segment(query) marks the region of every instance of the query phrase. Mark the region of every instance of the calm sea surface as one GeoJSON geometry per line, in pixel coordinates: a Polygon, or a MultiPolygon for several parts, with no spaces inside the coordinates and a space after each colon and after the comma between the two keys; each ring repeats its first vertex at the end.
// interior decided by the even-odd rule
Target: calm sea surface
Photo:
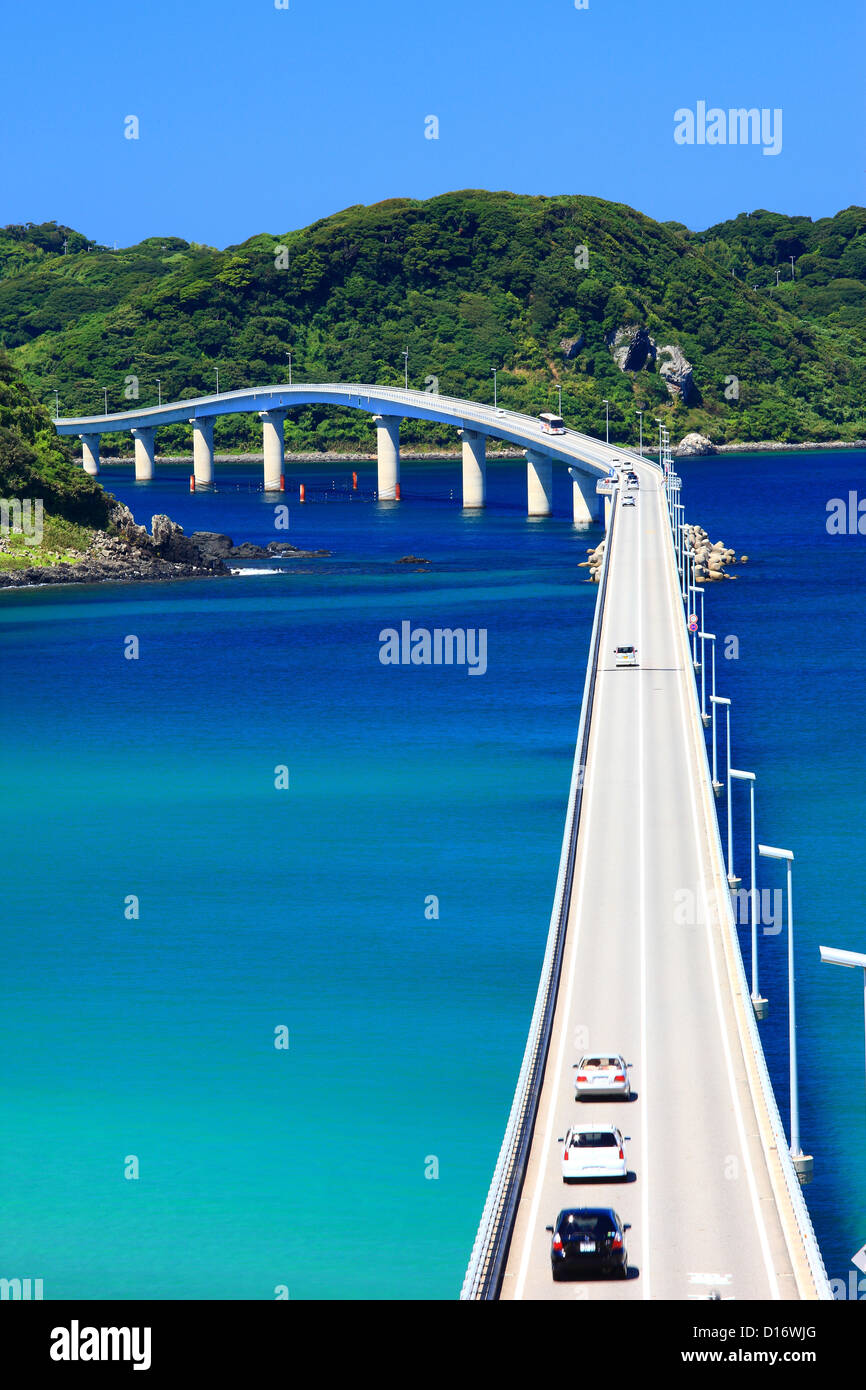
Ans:
{"type": "MultiPolygon", "coordinates": [[[[459,462],[404,463],[402,505],[341,501],[297,505],[296,483],[345,485],[351,465],[295,465],[287,479],[290,531],[277,531],[255,466],[221,469],[216,493],[188,495],[188,466],[167,466],[143,486],[116,464],[101,480],[144,521],[164,510],[186,527],[331,549],[330,558],[287,563],[281,572],[164,585],[84,586],[0,595],[0,698],[5,755],[2,1028],[6,1073],[1,1106],[2,1276],[43,1278],[46,1298],[271,1298],[282,1284],[292,1297],[456,1297],[501,1139],[528,1027],[550,913],[595,594],[577,564],[602,533],[572,530],[568,478],[560,478],[553,519],[527,521],[522,465],[490,462],[488,510],[474,517],[459,512],[459,462]],[[487,629],[487,670],[381,665],[378,632],[407,620],[415,626],[487,629]],[[394,562],[407,554],[430,559],[429,573],[394,562]],[[289,790],[275,788],[275,768],[289,768],[289,790]],[[139,659],[125,659],[128,637],[138,637],[139,659]],[[273,1046],[278,1028],[288,1029],[288,1049],[273,1046]]],[[[746,456],[682,464],[688,517],[751,558],[735,581],[711,588],[706,623],[720,635],[719,692],[733,698],[733,761],[758,773],[758,838],[793,848],[803,1133],[817,1170],[808,1198],[831,1276],[844,1277],[866,1236],[866,1133],[862,993],[855,975],[818,964],[818,943],[865,949],[863,650],[866,538],[826,535],[826,500],[866,488],[866,455],[746,456]],[[738,660],[721,657],[723,636],[739,638],[738,660]]],[[[783,1115],[788,1116],[784,934],[762,938],[762,982],[772,1004],[763,1035],[783,1115]]],[[[747,802],[736,804],[735,836],[746,868],[747,802]]],[[[361,490],[375,486],[373,465],[359,465],[361,490]]],[[[761,871],[763,886],[783,885],[772,866],[761,871]]]]}

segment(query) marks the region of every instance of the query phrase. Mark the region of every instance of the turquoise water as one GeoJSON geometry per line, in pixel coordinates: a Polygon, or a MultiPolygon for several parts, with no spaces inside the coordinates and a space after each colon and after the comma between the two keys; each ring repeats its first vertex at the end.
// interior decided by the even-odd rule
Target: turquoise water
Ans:
{"type": "MultiPolygon", "coordinates": [[[[7,799],[2,829],[7,853],[4,1054],[16,1058],[3,1098],[4,1268],[44,1278],[46,1297],[272,1298],[281,1284],[295,1297],[452,1297],[458,1291],[504,1128],[535,993],[552,897],[595,592],[574,565],[589,543],[560,519],[529,524],[516,508],[465,519],[450,503],[418,501],[381,509],[354,503],[293,509],[291,539],[331,546],[334,559],[294,565],[287,574],[214,581],[37,591],[0,601],[7,799]],[[489,670],[480,678],[459,667],[384,667],[379,661],[379,631],[409,618],[415,625],[487,628],[489,670]],[[411,550],[434,561],[430,576],[392,563],[411,550]],[[123,659],[126,636],[140,638],[140,660],[123,659]],[[290,790],[274,789],[274,768],[289,766],[290,790]],[[123,1178],[126,1155],[139,1157],[140,1179],[123,1178]],[[289,1051],[274,1049],[277,1026],[289,1027],[289,1051]],[[140,919],[125,920],[124,901],[139,896],[140,919]],[[439,897],[439,920],[424,916],[428,895],[439,897]]],[[[166,508],[189,526],[217,524],[238,538],[265,539],[261,496],[240,492],[190,498],[180,471],[133,498],[140,517],[166,508]]],[[[428,495],[454,478],[451,466],[423,470],[428,495]]],[[[136,490],[121,474],[105,482],[126,498],[136,490]]],[[[514,468],[490,469],[509,492],[514,468]]]]}
{"type": "MultiPolygon", "coordinates": [[[[491,463],[488,512],[464,518],[453,500],[457,463],[405,464],[402,505],[295,504],[295,482],[345,482],[349,469],[296,467],[288,483],[292,542],[331,548],[331,558],[290,564],[284,574],[162,585],[79,587],[0,596],[0,651],[7,793],[0,827],[6,849],[3,1044],[9,1066],[2,1101],[3,1274],[44,1278],[46,1298],[269,1298],[284,1284],[292,1297],[454,1297],[459,1289],[509,1108],[537,984],[552,899],[595,591],[575,565],[601,533],[577,535],[568,523],[568,479],[560,479],[554,519],[527,521],[520,464],[491,463]],[[378,660],[380,630],[403,622],[488,629],[488,672],[480,678],[459,667],[384,667],[378,660]],[[431,559],[430,574],[393,563],[408,553],[431,559]],[[140,659],[123,659],[127,636],[139,637],[140,659]],[[290,789],[275,789],[274,769],[289,766],[290,789]],[[289,1028],[289,1050],[273,1047],[278,1026],[289,1028]],[[139,1159],[139,1179],[123,1178],[128,1155],[139,1159]],[[139,897],[138,920],[123,915],[128,896],[139,897]],[[424,915],[431,894],[439,898],[439,919],[424,915]]],[[[862,638],[865,539],[826,537],[825,500],[866,483],[862,454],[683,465],[689,516],[752,557],[741,578],[709,594],[707,623],[740,637],[740,660],[719,663],[719,691],[734,698],[734,762],[759,772],[758,837],[794,848],[800,1008],[803,1140],[817,1161],[809,1197],[830,1273],[843,1277],[866,1236],[866,1129],[861,994],[847,974],[817,965],[817,940],[864,949],[862,638]]],[[[252,467],[221,474],[218,493],[189,495],[183,466],[138,487],[121,467],[102,478],[144,520],[165,510],[187,527],[227,530],[238,541],[280,538],[252,467]]],[[[783,935],[762,943],[769,1057],[785,1114],[787,1069],[783,935]]]]}

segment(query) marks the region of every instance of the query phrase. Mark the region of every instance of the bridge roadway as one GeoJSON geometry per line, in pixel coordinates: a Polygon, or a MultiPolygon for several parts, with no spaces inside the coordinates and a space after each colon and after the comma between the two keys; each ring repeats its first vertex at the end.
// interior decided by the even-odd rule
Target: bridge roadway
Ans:
{"type": "Polygon", "coordinates": [[[85,472],[99,473],[101,435],[129,431],[135,440],[135,480],[145,482],[154,478],[157,429],[168,424],[189,423],[193,430],[193,463],[195,486],[210,487],[214,481],[214,424],[217,417],[237,413],[255,413],[262,419],[264,491],[280,491],[284,464],[284,421],[290,410],[309,404],[345,407],[370,415],[376,426],[379,500],[397,500],[400,496],[400,461],[399,428],[403,417],[449,424],[460,431],[463,447],[463,505],[472,508],[486,505],[486,441],[489,436],[527,450],[527,510],[531,516],[546,516],[552,513],[552,464],[561,461],[571,466],[574,521],[581,526],[593,523],[599,510],[596,484],[615,457],[637,457],[570,428],[562,434],[546,434],[537,417],[431,392],[356,383],[306,383],[253,388],[93,416],[55,419],[57,433],[81,438],[85,472]]]}
{"type": "Polygon", "coordinates": [[[715,1288],[724,1299],[794,1299],[801,1296],[781,1221],[787,1219],[774,1191],[737,1026],[720,925],[727,887],[718,853],[713,854],[713,795],[701,773],[703,736],[689,686],[693,678],[659,472],[639,465],[640,493],[636,508],[617,508],[584,784],[584,797],[562,974],[537,1120],[501,1290],[502,1299],[706,1299],[715,1288]],[[552,1283],[549,1226],[562,1207],[611,1205],[632,1228],[627,1235],[630,1278],[552,1283]],[[571,1121],[612,1121],[628,1136],[629,1182],[564,1184],[560,1168],[561,1139],[571,1121]],[[574,1102],[574,1063],[591,1047],[621,1050],[632,1067],[633,1101],[574,1102]],[[675,911],[684,889],[707,906],[694,925],[676,924],[675,911]],[[639,669],[614,668],[613,647],[629,642],[638,648],[639,669]]]}

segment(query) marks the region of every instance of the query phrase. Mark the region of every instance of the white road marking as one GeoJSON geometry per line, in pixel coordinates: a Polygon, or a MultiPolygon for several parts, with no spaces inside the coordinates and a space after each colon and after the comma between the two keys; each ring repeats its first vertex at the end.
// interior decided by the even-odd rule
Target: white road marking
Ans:
{"type": "MultiPolygon", "coordinates": [[[[700,883],[704,912],[705,935],[712,975],[719,1027],[723,1045],[726,1067],[741,1149],[745,1164],[756,1230],[758,1234],[771,1296],[776,1301],[781,1297],[771,1254],[768,1237],[757,1191],[757,1185],[743,1119],[742,1109],[734,1072],[722,1002],[718,973],[711,936],[706,858],[703,853],[699,853],[700,883]]],[[[688,776],[689,799],[696,845],[702,845],[701,827],[697,807],[695,779],[688,776]]],[[[680,679],[677,684],[681,718],[679,727],[686,733],[691,728],[685,704],[683,690],[684,681],[680,679]]],[[[668,585],[672,583],[670,566],[667,566],[668,585]]],[[[688,763],[691,763],[690,750],[687,745],[688,763]]]]}

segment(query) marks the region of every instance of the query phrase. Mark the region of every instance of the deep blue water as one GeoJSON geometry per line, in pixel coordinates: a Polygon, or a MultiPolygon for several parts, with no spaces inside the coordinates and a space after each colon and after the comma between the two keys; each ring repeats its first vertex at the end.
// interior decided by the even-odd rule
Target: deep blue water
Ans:
{"type": "MultiPolygon", "coordinates": [[[[801,1141],[815,1159],[815,1179],[805,1192],[830,1277],[847,1280],[851,1256],[866,1243],[866,1086],[862,974],[820,963],[819,944],[866,952],[866,860],[863,831],[866,814],[866,681],[866,535],[829,535],[827,503],[833,498],[866,497],[866,453],[839,452],[741,455],[679,463],[688,517],[750,559],[735,581],[711,585],[706,596],[708,630],[717,632],[717,692],[732,699],[732,763],[756,774],[756,834],[759,842],[792,850],[801,1141]],[[739,637],[739,658],[724,659],[725,637],[739,637]]],[[[789,1133],[786,924],[778,934],[759,935],[761,990],[770,1000],[770,1015],[760,1026],[782,1117],[789,1133]]],[[[748,888],[748,790],[743,782],[734,786],[735,868],[748,888]]],[[[758,858],[758,886],[785,889],[784,865],[758,858]]],[[[750,928],[740,933],[748,971],[750,967],[750,928]]],[[[724,837],[727,803],[719,802],[724,837]]]]}
{"type": "MultiPolygon", "coordinates": [[[[1,828],[6,852],[3,1055],[14,1060],[3,1096],[0,1184],[7,1205],[1,1274],[44,1278],[46,1297],[272,1298],[281,1284],[295,1297],[454,1297],[458,1291],[505,1124],[534,999],[552,899],[595,592],[575,565],[600,535],[573,532],[565,477],[552,520],[526,520],[521,464],[490,463],[488,511],[464,518],[456,502],[458,463],[405,463],[402,504],[296,503],[296,483],[346,482],[351,467],[295,465],[287,481],[291,530],[277,533],[255,466],[221,471],[217,493],[188,495],[187,466],[165,468],[146,486],[117,466],[102,478],[144,521],[165,510],[186,527],[332,549],[331,558],[291,563],[283,574],[173,584],[48,589],[0,597],[0,647],[6,786],[1,828]],[[488,673],[477,678],[456,667],[385,667],[378,660],[380,629],[412,624],[488,630],[488,673]],[[431,559],[429,574],[393,562],[408,553],[431,559]],[[288,765],[290,789],[275,789],[274,768],[288,765]],[[127,1155],[140,1161],[138,1181],[123,1178],[127,1155]],[[279,1024],[290,1030],[287,1052],[272,1045],[279,1024]],[[123,916],[129,894],[140,898],[139,920],[123,916]],[[141,643],[137,662],[123,658],[129,635],[141,643]],[[429,895],[439,897],[439,919],[424,916],[429,895]]],[[[706,601],[710,629],[740,637],[739,660],[719,661],[718,690],[734,699],[733,762],[758,773],[758,838],[794,849],[803,1140],[817,1164],[808,1198],[831,1275],[844,1276],[866,1236],[866,1135],[862,995],[853,975],[817,964],[817,942],[864,949],[862,637],[865,538],[827,536],[825,500],[866,486],[866,457],[842,454],[682,464],[688,516],[751,557],[737,581],[714,586],[706,601]]],[[[783,1115],[788,1101],[784,934],[762,938],[762,979],[772,1005],[764,1036],[783,1115]]],[[[737,843],[746,846],[745,798],[737,808],[737,843]]],[[[373,465],[359,466],[361,489],[374,486],[373,465]]]]}

